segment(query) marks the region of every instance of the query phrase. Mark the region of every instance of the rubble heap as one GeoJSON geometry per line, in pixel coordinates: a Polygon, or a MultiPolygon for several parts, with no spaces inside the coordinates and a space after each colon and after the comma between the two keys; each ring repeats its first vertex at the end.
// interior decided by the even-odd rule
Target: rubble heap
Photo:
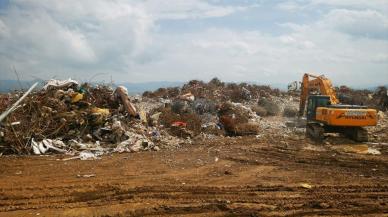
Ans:
{"type": "Polygon", "coordinates": [[[234,83],[225,83],[216,78],[215,78],[207,83],[202,81],[194,80],[190,81],[186,84],[181,87],[165,88],[161,88],[153,92],[147,91],[143,93],[143,97],[156,98],[173,99],[181,95],[190,93],[196,97],[194,98],[205,99],[218,102],[230,101],[233,102],[245,102],[262,97],[281,96],[282,92],[278,89],[273,89],[269,86],[243,83],[238,84],[234,83]]]}
{"type": "MultiPolygon", "coordinates": [[[[64,81],[49,81],[41,90],[31,93],[2,123],[0,130],[0,153],[8,154],[12,153],[25,154],[32,153],[43,154],[50,150],[66,153],[72,153],[83,150],[124,151],[158,150],[160,145],[169,145],[177,146],[185,141],[178,138],[171,138],[166,131],[145,125],[141,117],[131,114],[126,105],[129,101],[129,97],[122,86],[117,89],[128,98],[127,102],[108,86],[92,86],[86,83],[81,85],[71,79],[64,81]],[[170,140],[162,139],[161,135],[170,140]]],[[[21,93],[17,92],[0,96],[0,111],[3,112],[19,99],[21,93]]]]}
{"type": "MultiPolygon", "coordinates": [[[[161,88],[153,92],[147,91],[141,96],[129,96],[125,87],[112,88],[104,85],[93,86],[86,83],[82,84],[70,79],[62,81],[54,80],[48,81],[41,90],[30,93],[0,124],[0,154],[44,154],[52,152],[76,155],[79,159],[96,158],[104,153],[121,152],[133,152],[174,148],[199,140],[227,136],[245,136],[252,135],[258,138],[271,137],[275,136],[285,138],[304,138],[304,124],[297,125],[289,123],[298,115],[299,98],[297,94],[284,92],[265,86],[243,83],[225,83],[215,78],[208,82],[193,80],[181,87],[161,88]]],[[[366,91],[357,91],[343,86],[337,89],[343,103],[364,104],[384,111],[388,108],[387,89],[381,88],[374,93],[366,91]],[[348,98],[343,96],[354,98],[352,102],[346,102],[348,98]]],[[[0,95],[0,112],[4,114],[21,98],[23,92],[14,92],[0,95]]],[[[369,132],[376,142],[381,142],[387,138],[385,134],[381,136],[387,125],[385,120],[369,132]]],[[[381,117],[386,113],[380,112],[381,117]]]]}
{"type": "MultiPolygon", "coordinates": [[[[157,115],[158,120],[157,124],[163,125],[173,135],[183,138],[195,138],[201,135],[230,136],[237,136],[256,135],[261,132],[261,125],[268,130],[261,117],[280,115],[284,113],[286,107],[296,109],[299,99],[277,89],[273,89],[268,86],[263,86],[244,83],[239,84],[222,82],[216,78],[206,83],[202,81],[194,80],[190,81],[181,87],[161,88],[153,92],[144,92],[143,98],[152,99],[163,104],[159,107],[150,112],[157,115]]],[[[153,123],[155,115],[150,117],[153,123]]]]}
{"type": "Polygon", "coordinates": [[[336,89],[339,99],[343,104],[361,105],[365,105],[382,111],[387,111],[388,109],[388,92],[387,87],[383,86],[378,87],[374,92],[369,90],[356,90],[343,85],[336,89]]]}

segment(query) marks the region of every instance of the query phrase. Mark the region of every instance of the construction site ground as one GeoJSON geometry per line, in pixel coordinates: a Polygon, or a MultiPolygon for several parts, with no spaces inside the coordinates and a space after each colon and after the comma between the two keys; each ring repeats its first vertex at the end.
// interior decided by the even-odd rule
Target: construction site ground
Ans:
{"type": "Polygon", "coordinates": [[[364,154],[365,145],[345,144],[343,139],[337,142],[318,144],[306,139],[284,140],[277,136],[268,135],[263,138],[253,136],[245,137],[221,138],[198,142],[175,149],[149,152],[104,155],[101,159],[88,161],[74,160],[63,161],[68,156],[60,155],[38,156],[2,156],[0,163],[0,216],[187,216],[362,216],[388,216],[388,146],[384,145],[377,146],[381,154],[364,154]],[[355,148],[350,153],[346,147],[355,148]]]}

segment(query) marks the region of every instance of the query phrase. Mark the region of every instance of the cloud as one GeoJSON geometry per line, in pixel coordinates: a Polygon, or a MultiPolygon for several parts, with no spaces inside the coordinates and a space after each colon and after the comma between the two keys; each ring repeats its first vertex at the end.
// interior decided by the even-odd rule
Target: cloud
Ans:
{"type": "Polygon", "coordinates": [[[125,1],[46,1],[32,1],[18,0],[11,3],[7,10],[0,15],[0,19],[4,22],[0,23],[1,36],[7,29],[8,35],[3,37],[0,43],[2,50],[8,51],[0,53],[0,69],[3,73],[7,73],[10,66],[13,65],[28,74],[38,74],[44,72],[41,76],[47,77],[62,74],[75,75],[81,77],[88,77],[92,73],[106,72],[111,73],[125,73],[137,57],[142,55],[151,40],[149,35],[153,25],[153,18],[146,13],[145,9],[133,3],[125,1]]]}
{"type": "Polygon", "coordinates": [[[388,54],[386,53],[378,53],[374,55],[373,55],[371,59],[373,61],[379,63],[388,63],[388,54]]]}
{"type": "Polygon", "coordinates": [[[323,19],[322,24],[327,26],[329,28],[333,28],[337,31],[356,36],[363,37],[370,37],[383,39],[388,40],[388,17],[377,11],[371,10],[356,10],[340,9],[336,9],[329,12],[323,19]]]}
{"type": "Polygon", "coordinates": [[[386,40],[378,39],[371,37],[362,37],[354,38],[352,32],[344,32],[336,26],[347,24],[346,20],[336,21],[331,17],[338,12],[334,11],[314,22],[302,25],[289,23],[280,25],[290,30],[277,37],[257,30],[251,31],[247,30],[243,31],[224,28],[210,28],[200,32],[188,33],[182,35],[166,34],[156,40],[163,44],[167,44],[161,48],[165,54],[160,61],[136,67],[136,71],[147,72],[139,76],[140,80],[151,80],[152,69],[157,69],[162,74],[164,79],[172,80],[203,79],[210,79],[215,76],[228,81],[253,81],[279,83],[286,83],[292,80],[299,80],[301,75],[306,72],[314,72],[318,74],[325,74],[337,83],[372,85],[378,83],[388,83],[386,72],[388,64],[385,53],[388,49],[388,44],[386,40]]]}
{"type": "Polygon", "coordinates": [[[340,33],[347,34],[351,36],[359,37],[372,38],[383,40],[388,40],[388,15],[385,14],[377,10],[367,9],[331,9],[326,13],[321,16],[319,20],[312,20],[307,23],[303,24],[295,23],[290,23],[292,22],[278,24],[278,26],[288,28],[294,31],[303,31],[308,27],[314,25],[318,29],[322,31],[331,30],[336,33],[340,33]]]}
{"type": "Polygon", "coordinates": [[[300,38],[300,36],[298,40],[294,34],[294,36],[290,35],[284,35],[280,37],[279,38],[282,43],[283,43],[287,45],[293,45],[299,48],[307,49],[314,48],[315,46],[315,44],[309,40],[308,40],[304,38],[300,38]]]}
{"type": "Polygon", "coordinates": [[[363,9],[367,8],[381,10],[387,10],[387,1],[385,0],[310,0],[310,4],[315,5],[326,5],[334,7],[346,7],[363,9]]]}
{"type": "Polygon", "coordinates": [[[3,36],[7,35],[8,31],[7,27],[1,19],[0,20],[0,37],[3,36]]]}
{"type": "Polygon", "coordinates": [[[277,8],[281,9],[282,10],[293,12],[296,12],[305,9],[308,5],[304,4],[306,3],[291,1],[284,1],[277,4],[277,8]]]}
{"type": "Polygon", "coordinates": [[[302,11],[309,12],[318,12],[323,10],[340,9],[362,10],[369,9],[384,12],[388,11],[388,4],[386,0],[282,0],[277,3],[276,7],[282,10],[293,12],[298,12],[302,11]]]}
{"type": "Polygon", "coordinates": [[[223,17],[237,12],[242,11],[248,8],[256,6],[257,5],[253,4],[246,6],[233,6],[219,5],[212,4],[207,1],[203,0],[173,0],[166,4],[160,4],[160,0],[149,0],[145,2],[145,7],[148,11],[154,15],[156,19],[178,20],[185,19],[199,19],[219,17],[223,17]]]}
{"type": "Polygon", "coordinates": [[[13,64],[26,80],[34,76],[47,79],[56,76],[60,78],[72,77],[86,80],[96,74],[104,74],[96,79],[107,79],[112,75],[114,80],[135,82],[164,80],[175,81],[185,81],[191,79],[210,79],[216,76],[226,81],[252,81],[282,83],[300,79],[302,73],[314,71],[319,74],[325,74],[338,83],[361,84],[388,83],[386,72],[388,65],[387,52],[388,48],[387,31],[387,15],[378,5],[381,1],[352,1],[355,5],[351,6],[351,1],[279,1],[263,4],[259,7],[250,1],[237,2],[213,0],[172,0],[164,4],[154,0],[141,1],[127,0],[101,1],[103,0],[65,1],[42,0],[38,1],[16,0],[0,12],[0,70],[3,78],[10,78],[14,76],[9,69],[13,64]]]}
{"type": "Polygon", "coordinates": [[[6,11],[0,14],[0,48],[8,52],[0,52],[0,69],[4,75],[12,76],[8,69],[12,64],[27,74],[39,74],[43,77],[48,77],[63,74],[75,76],[82,78],[87,77],[92,73],[107,73],[128,75],[133,69],[135,65],[142,65],[160,58],[160,52],[158,48],[158,44],[153,41],[155,37],[155,22],[160,20],[179,19],[201,19],[215,17],[223,17],[244,9],[242,6],[217,6],[203,0],[174,0],[162,5],[159,1],[150,0],[142,2],[129,0],[117,0],[113,1],[91,0],[79,1],[75,0],[61,1],[43,0],[39,1],[16,0],[11,2],[6,11]]]}

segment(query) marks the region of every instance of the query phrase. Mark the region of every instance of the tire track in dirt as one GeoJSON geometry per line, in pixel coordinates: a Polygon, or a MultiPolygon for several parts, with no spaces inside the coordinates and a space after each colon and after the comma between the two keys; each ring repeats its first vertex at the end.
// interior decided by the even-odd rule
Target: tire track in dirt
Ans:
{"type": "MultiPolygon", "coordinates": [[[[361,211],[365,214],[382,212],[387,209],[388,193],[388,186],[347,186],[343,187],[335,186],[321,186],[311,189],[305,189],[298,187],[270,186],[252,186],[220,187],[188,186],[181,187],[173,186],[156,186],[132,188],[121,185],[104,185],[97,188],[91,188],[87,189],[77,188],[70,192],[64,191],[60,194],[61,187],[55,190],[55,194],[50,197],[46,195],[34,195],[30,197],[20,195],[16,192],[12,195],[3,195],[0,200],[0,212],[35,209],[54,208],[96,207],[106,205],[140,203],[163,204],[153,209],[145,209],[133,210],[125,214],[132,215],[159,215],[197,213],[212,211],[220,211],[228,213],[256,213],[275,211],[309,210],[306,214],[317,214],[322,212],[328,214],[345,214],[344,210],[354,210],[353,214],[361,211]],[[251,208],[246,209],[245,204],[250,204],[251,208]],[[177,205],[184,204],[184,207],[177,205]]],[[[305,215],[299,211],[298,215],[305,215]]]]}
{"type": "Polygon", "coordinates": [[[388,172],[388,163],[385,159],[369,157],[368,159],[362,158],[348,158],[350,157],[339,154],[334,154],[330,152],[309,153],[308,155],[305,153],[301,153],[301,150],[284,148],[281,147],[273,148],[244,148],[240,147],[228,153],[223,153],[219,156],[223,159],[245,164],[256,165],[286,165],[290,166],[293,164],[304,164],[310,166],[331,167],[335,167],[337,171],[341,169],[356,169],[362,171],[367,174],[373,172],[373,175],[378,175],[385,176],[388,172]],[[245,154],[241,156],[233,154],[237,152],[244,152],[245,154]],[[378,169],[372,171],[371,168],[378,169]]]}
{"type": "Polygon", "coordinates": [[[17,159],[4,159],[2,163],[6,169],[1,173],[0,192],[0,216],[25,216],[31,213],[39,213],[43,216],[197,216],[338,216],[350,215],[388,216],[388,187],[387,183],[388,165],[386,155],[371,156],[340,153],[326,148],[322,151],[303,150],[300,144],[278,144],[274,145],[258,142],[254,138],[231,143],[226,138],[224,143],[192,146],[180,151],[135,154],[129,159],[123,160],[123,154],[92,162],[73,161],[65,163],[61,161],[35,158],[17,159]],[[77,174],[90,174],[97,174],[92,178],[77,178],[77,174]],[[299,187],[302,182],[311,183],[312,189],[299,187]],[[231,173],[226,176],[223,172],[227,170],[231,173]],[[48,164],[53,166],[47,167],[41,166],[48,164]],[[26,170],[23,165],[30,166],[26,170]],[[57,174],[52,171],[62,171],[57,174]],[[21,171],[19,175],[14,173],[21,171]]]}

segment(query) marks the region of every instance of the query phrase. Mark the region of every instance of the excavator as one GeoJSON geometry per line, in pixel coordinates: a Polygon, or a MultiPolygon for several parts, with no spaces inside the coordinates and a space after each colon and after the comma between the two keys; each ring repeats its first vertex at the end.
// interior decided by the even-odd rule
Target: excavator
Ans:
{"type": "Polygon", "coordinates": [[[377,111],[361,105],[348,105],[340,104],[335,91],[330,80],[323,75],[318,76],[306,73],[303,77],[301,88],[299,113],[299,117],[303,116],[306,109],[306,117],[307,121],[306,128],[306,135],[316,140],[324,140],[324,133],[340,133],[356,141],[361,142],[368,141],[368,135],[367,131],[364,127],[377,125],[377,111]],[[307,103],[307,110],[306,107],[306,101],[307,103]]]}

